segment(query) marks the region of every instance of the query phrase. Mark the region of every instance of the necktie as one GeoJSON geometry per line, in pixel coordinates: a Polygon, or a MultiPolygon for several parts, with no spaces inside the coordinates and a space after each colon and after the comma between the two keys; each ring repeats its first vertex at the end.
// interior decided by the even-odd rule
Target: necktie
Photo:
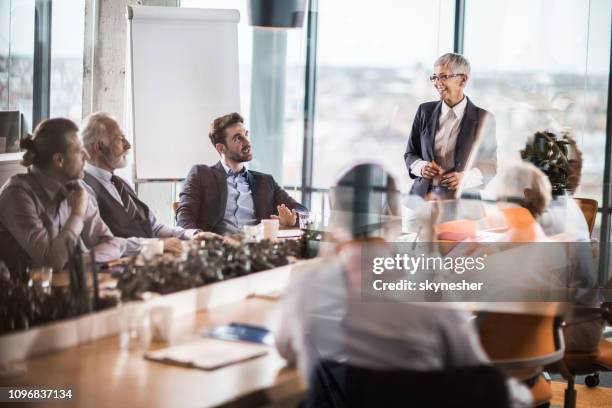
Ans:
{"type": "MultiPolygon", "coordinates": [[[[445,171],[451,169],[454,165],[454,152],[449,152],[450,148],[449,144],[452,130],[455,124],[457,117],[453,110],[449,109],[445,116],[440,121],[440,130],[436,137],[435,146],[435,157],[436,161],[445,171]]],[[[437,186],[441,184],[441,176],[435,176],[432,181],[432,185],[437,186]]]]}
{"type": "Polygon", "coordinates": [[[124,206],[130,218],[137,219],[142,217],[136,205],[123,181],[117,176],[113,175],[111,178],[111,182],[119,193],[124,206]]]}
{"type": "Polygon", "coordinates": [[[444,126],[444,142],[442,150],[442,154],[443,160],[442,166],[444,169],[448,169],[452,168],[454,164],[452,159],[454,159],[451,154],[450,149],[450,145],[451,133],[454,127],[457,118],[456,115],[452,109],[450,109],[447,114],[444,126]]]}

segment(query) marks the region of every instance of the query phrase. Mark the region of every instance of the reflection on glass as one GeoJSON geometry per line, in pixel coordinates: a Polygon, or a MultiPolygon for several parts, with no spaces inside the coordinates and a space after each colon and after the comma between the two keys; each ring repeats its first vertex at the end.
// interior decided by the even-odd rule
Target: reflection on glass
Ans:
{"type": "Polygon", "coordinates": [[[491,2],[484,0],[470,0],[466,9],[465,53],[470,59],[473,69],[471,91],[475,101],[493,112],[497,120],[498,157],[507,159],[517,157],[528,137],[541,130],[549,130],[559,134],[568,133],[573,136],[585,156],[581,182],[575,196],[592,198],[601,202],[604,153],[610,42],[610,12],[612,0],[600,0],[587,2],[579,0],[545,1],[532,1],[528,0],[491,2]]]}
{"type": "Polygon", "coordinates": [[[328,188],[339,173],[357,160],[377,160],[384,163],[398,180],[402,191],[407,191],[411,186],[403,159],[403,155],[415,112],[421,103],[438,99],[429,80],[435,59],[443,53],[452,51],[452,38],[454,1],[423,1],[397,2],[389,0],[374,3],[365,0],[320,1],[319,6],[319,31],[313,180],[316,187],[328,188]]]}
{"type": "Polygon", "coordinates": [[[303,83],[304,57],[302,36],[304,31],[300,29],[278,30],[270,30],[255,28],[249,25],[248,0],[181,0],[180,7],[237,9],[240,13],[240,21],[238,25],[238,38],[241,112],[246,121],[245,126],[250,129],[255,154],[251,165],[252,169],[272,174],[280,185],[299,185],[301,181],[301,168],[303,125],[303,83]]]}

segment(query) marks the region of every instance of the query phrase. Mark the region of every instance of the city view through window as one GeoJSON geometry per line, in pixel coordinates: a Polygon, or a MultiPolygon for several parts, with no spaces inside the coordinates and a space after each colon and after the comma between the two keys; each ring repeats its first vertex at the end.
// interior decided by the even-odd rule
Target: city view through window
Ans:
{"type": "MultiPolygon", "coordinates": [[[[527,138],[539,129],[570,133],[577,141],[584,158],[582,180],[577,195],[601,201],[606,124],[607,86],[609,80],[610,18],[611,0],[509,1],[468,0],[466,4],[464,53],[473,66],[466,93],[473,102],[493,113],[496,119],[499,161],[517,158],[527,138]]],[[[356,161],[373,160],[384,163],[398,179],[402,192],[408,192],[411,182],[402,159],[418,104],[439,98],[428,79],[437,56],[453,50],[454,0],[400,2],[384,0],[374,3],[363,0],[319,0],[318,13],[317,66],[314,135],[313,187],[327,189],[342,170],[356,161]]],[[[20,109],[31,128],[33,90],[34,0],[0,1],[0,109],[20,109]]],[[[66,116],[80,123],[82,107],[84,0],[53,0],[50,116],[66,116]]],[[[302,163],[305,45],[305,28],[287,33],[286,68],[284,76],[285,97],[278,109],[284,120],[282,171],[274,176],[285,185],[300,186],[302,163]]],[[[249,26],[246,1],[182,0],[182,7],[228,7],[240,9],[239,40],[242,114],[250,122],[252,79],[253,27],[249,26]]],[[[313,207],[321,208],[323,195],[315,193],[313,207]]],[[[256,153],[265,166],[265,153],[256,153]]]]}

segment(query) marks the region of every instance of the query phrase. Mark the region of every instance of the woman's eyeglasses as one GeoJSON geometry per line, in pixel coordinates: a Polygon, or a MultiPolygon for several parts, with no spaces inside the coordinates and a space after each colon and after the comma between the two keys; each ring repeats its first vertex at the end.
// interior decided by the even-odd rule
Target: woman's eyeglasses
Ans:
{"type": "Polygon", "coordinates": [[[453,78],[459,76],[465,76],[465,74],[442,74],[440,75],[431,75],[429,78],[432,83],[434,83],[438,81],[440,81],[444,82],[451,78],[453,78]]]}

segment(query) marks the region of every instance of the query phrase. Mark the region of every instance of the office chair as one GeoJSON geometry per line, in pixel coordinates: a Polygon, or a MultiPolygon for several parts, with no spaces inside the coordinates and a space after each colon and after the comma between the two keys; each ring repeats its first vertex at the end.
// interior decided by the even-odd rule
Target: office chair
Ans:
{"type": "Polygon", "coordinates": [[[490,366],[479,366],[449,369],[441,371],[377,370],[329,361],[320,361],[310,381],[310,388],[304,403],[304,407],[331,408],[354,407],[431,407],[470,408],[489,407],[510,408],[509,395],[504,374],[497,368],[490,366]]]}
{"type": "MultiPolygon", "coordinates": [[[[586,375],[585,380],[585,385],[590,388],[599,386],[599,371],[612,371],[612,342],[602,338],[599,342],[596,350],[589,353],[565,353],[562,361],[547,368],[547,371],[560,373],[568,383],[565,391],[564,402],[564,408],[574,408],[576,404],[575,375],[586,375]]],[[[589,229],[589,233],[592,233],[595,221],[598,205],[597,200],[582,198],[574,198],[583,213],[589,229]]],[[[583,308],[577,309],[579,313],[586,314],[590,314],[591,318],[601,316],[608,324],[612,324],[612,303],[603,303],[600,308],[583,308]]]]}
{"type": "MultiPolygon", "coordinates": [[[[546,368],[546,371],[561,374],[567,382],[567,386],[564,395],[564,408],[576,408],[576,401],[575,378],[578,375],[586,375],[585,380],[585,385],[590,388],[599,386],[599,371],[612,371],[612,342],[601,337],[595,351],[588,353],[565,353],[562,360],[546,368]]],[[[605,303],[599,308],[582,308],[582,314],[593,313],[600,313],[602,318],[610,324],[612,324],[612,303],[605,303]]]]}
{"type": "Polygon", "coordinates": [[[493,365],[501,369],[508,374],[522,381],[529,387],[534,399],[535,406],[542,407],[549,406],[549,402],[552,398],[552,389],[550,385],[541,375],[542,367],[562,359],[564,350],[564,343],[561,328],[562,320],[556,316],[547,316],[490,312],[482,312],[477,315],[477,325],[482,345],[493,365]]]}
{"type": "Polygon", "coordinates": [[[595,224],[598,207],[598,203],[596,200],[584,198],[574,198],[575,202],[577,203],[581,210],[584,216],[588,226],[589,234],[592,234],[593,229],[595,224]]]}

